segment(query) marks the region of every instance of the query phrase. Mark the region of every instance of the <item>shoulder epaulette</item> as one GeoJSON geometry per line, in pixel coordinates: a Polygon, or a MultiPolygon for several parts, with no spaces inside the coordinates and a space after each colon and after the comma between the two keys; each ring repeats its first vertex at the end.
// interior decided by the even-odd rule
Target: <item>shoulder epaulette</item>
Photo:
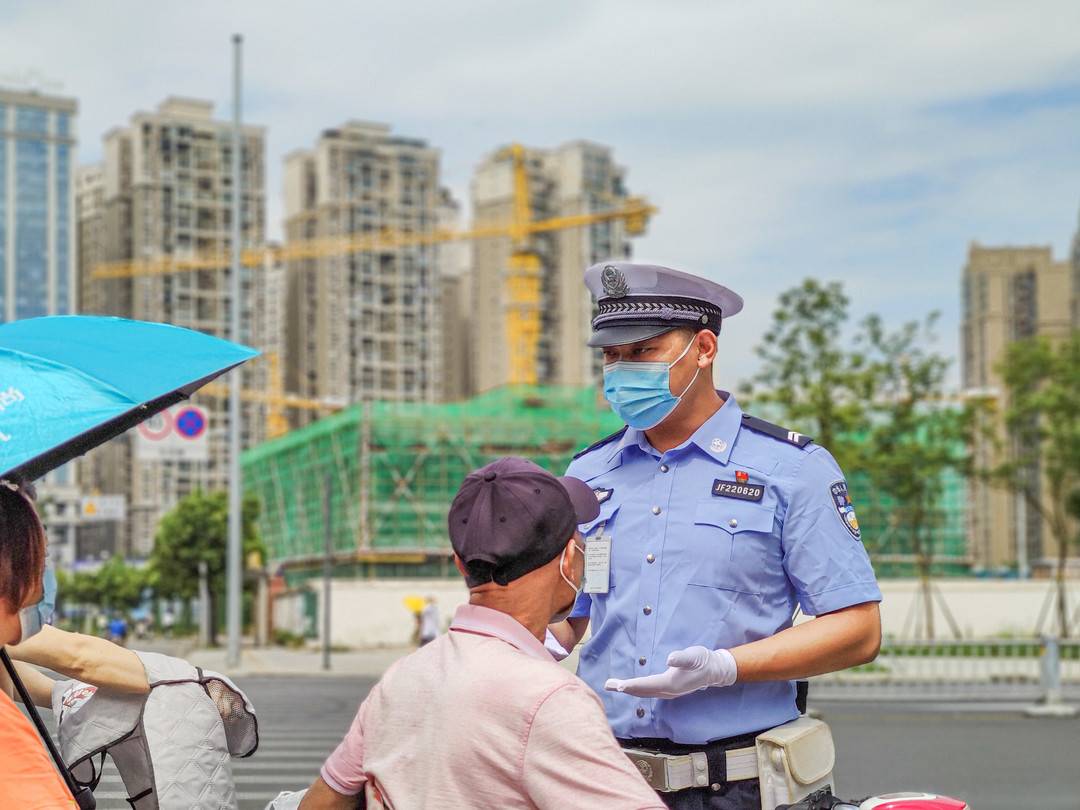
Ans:
{"type": "Polygon", "coordinates": [[[587,447],[573,456],[575,460],[585,455],[594,450],[620,438],[628,428],[625,425],[622,428],[587,447]]]}
{"type": "Polygon", "coordinates": [[[802,448],[813,441],[813,438],[747,414],[743,414],[743,426],[753,431],[767,435],[773,438],[802,448]]]}

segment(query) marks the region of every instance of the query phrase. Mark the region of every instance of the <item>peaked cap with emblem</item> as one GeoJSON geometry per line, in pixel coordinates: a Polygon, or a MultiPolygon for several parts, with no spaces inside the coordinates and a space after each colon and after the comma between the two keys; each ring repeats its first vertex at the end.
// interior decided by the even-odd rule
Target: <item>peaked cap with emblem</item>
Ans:
{"type": "Polygon", "coordinates": [[[593,333],[587,344],[593,348],[626,344],[650,338],[679,327],[707,329],[719,334],[722,320],[741,311],[743,304],[742,298],[724,286],[700,277],[662,266],[619,262],[603,262],[589,267],[585,273],[585,284],[597,302],[598,312],[592,322],[593,333]]]}

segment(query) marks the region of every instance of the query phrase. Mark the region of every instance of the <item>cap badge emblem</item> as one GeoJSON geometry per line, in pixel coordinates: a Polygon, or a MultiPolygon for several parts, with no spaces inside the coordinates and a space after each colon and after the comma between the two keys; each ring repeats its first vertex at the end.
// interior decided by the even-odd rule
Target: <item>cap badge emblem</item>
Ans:
{"type": "Polygon", "coordinates": [[[727,447],[727,442],[720,438],[714,438],[711,442],[710,447],[713,452],[723,452],[727,447]]]}
{"type": "Polygon", "coordinates": [[[601,280],[604,293],[607,297],[618,298],[625,297],[629,292],[629,286],[624,275],[620,269],[613,265],[606,265],[603,269],[601,275],[601,280]]]}

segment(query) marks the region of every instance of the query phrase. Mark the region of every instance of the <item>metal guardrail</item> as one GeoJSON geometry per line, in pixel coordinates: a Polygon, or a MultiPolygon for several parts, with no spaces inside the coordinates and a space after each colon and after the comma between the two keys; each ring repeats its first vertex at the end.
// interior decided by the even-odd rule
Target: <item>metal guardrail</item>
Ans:
{"type": "Polygon", "coordinates": [[[1049,704],[1080,696],[1080,641],[1049,638],[943,641],[893,640],[884,641],[878,658],[870,664],[812,679],[811,695],[816,699],[959,701],[968,700],[1009,700],[1049,704]]]}

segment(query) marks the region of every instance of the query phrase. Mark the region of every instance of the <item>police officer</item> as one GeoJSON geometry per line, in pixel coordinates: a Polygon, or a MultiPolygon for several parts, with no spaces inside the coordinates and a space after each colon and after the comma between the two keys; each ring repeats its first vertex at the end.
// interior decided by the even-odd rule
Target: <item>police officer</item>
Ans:
{"type": "Polygon", "coordinates": [[[645,773],[670,808],[736,810],[761,807],[753,744],[756,735],[798,717],[795,680],[872,661],[880,645],[879,591],[842,472],[828,451],[805,436],[743,413],[732,394],[712,388],[722,320],[741,311],[743,299],[720,284],[664,267],[610,261],[588,268],[584,281],[599,304],[589,345],[604,350],[604,395],[627,426],[577,455],[566,473],[590,483],[601,505],[599,518],[581,527],[586,539],[586,585],[568,621],[552,626],[554,637],[570,650],[591,626],[591,637],[580,652],[579,675],[600,694],[615,735],[624,748],[674,755],[699,754],[685,762],[708,763],[708,780],[695,773],[690,780],[645,773]],[[793,626],[796,605],[816,619],[793,626]]]}

